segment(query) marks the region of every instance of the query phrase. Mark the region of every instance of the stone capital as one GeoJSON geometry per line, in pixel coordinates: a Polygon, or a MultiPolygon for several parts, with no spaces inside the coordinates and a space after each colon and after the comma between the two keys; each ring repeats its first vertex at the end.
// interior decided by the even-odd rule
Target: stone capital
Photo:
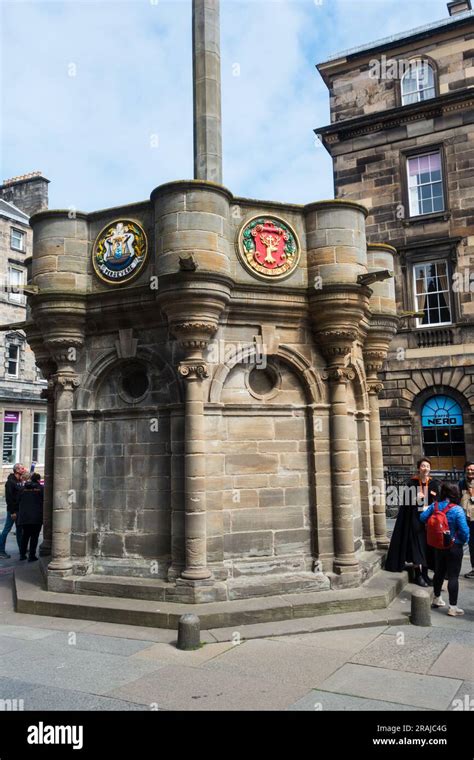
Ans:
{"type": "Polygon", "coordinates": [[[80,386],[80,378],[73,370],[63,370],[52,375],[48,383],[48,391],[53,389],[72,392],[80,386]]]}
{"type": "Polygon", "coordinates": [[[384,386],[382,382],[377,380],[371,380],[367,381],[367,391],[369,395],[376,395],[376,396],[382,391],[384,386]]]}
{"type": "Polygon", "coordinates": [[[217,332],[217,323],[212,321],[199,321],[188,321],[172,322],[170,328],[171,333],[175,336],[181,346],[186,349],[191,350],[202,350],[206,349],[212,337],[217,332]]]}
{"type": "Polygon", "coordinates": [[[209,376],[208,366],[207,366],[206,362],[193,360],[189,361],[184,360],[178,366],[178,372],[180,376],[186,380],[202,380],[209,376]]]}
{"type": "Polygon", "coordinates": [[[345,384],[355,379],[356,376],[354,370],[349,367],[330,367],[321,373],[321,377],[325,380],[330,380],[328,382],[345,384]]]}
{"type": "Polygon", "coordinates": [[[337,362],[345,357],[351,352],[352,346],[358,336],[357,329],[330,329],[322,330],[317,332],[317,337],[320,343],[322,352],[329,360],[337,362]]]}

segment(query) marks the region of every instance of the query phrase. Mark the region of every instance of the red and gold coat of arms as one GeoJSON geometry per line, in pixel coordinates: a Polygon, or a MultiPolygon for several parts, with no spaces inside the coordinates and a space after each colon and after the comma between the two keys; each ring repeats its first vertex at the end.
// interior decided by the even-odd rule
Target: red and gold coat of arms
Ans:
{"type": "Polygon", "coordinates": [[[267,278],[277,278],[290,274],[296,267],[299,259],[300,249],[296,234],[289,224],[273,216],[263,216],[259,216],[245,222],[239,233],[238,247],[239,253],[245,265],[253,274],[267,278]]]}

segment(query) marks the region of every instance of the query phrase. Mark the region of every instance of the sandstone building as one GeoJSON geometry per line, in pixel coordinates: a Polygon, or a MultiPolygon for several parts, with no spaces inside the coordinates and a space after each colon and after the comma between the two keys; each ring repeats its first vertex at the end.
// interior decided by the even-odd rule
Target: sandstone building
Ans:
{"type": "Polygon", "coordinates": [[[0,301],[0,324],[4,330],[0,335],[0,409],[2,432],[2,466],[0,486],[6,479],[14,463],[20,461],[28,466],[33,462],[37,463],[39,472],[43,472],[46,425],[46,404],[41,395],[46,383],[36,365],[33,353],[27,342],[21,323],[25,321],[27,312],[26,297],[23,290],[27,280],[27,264],[32,252],[32,231],[29,225],[29,215],[48,207],[47,187],[49,182],[38,172],[4,181],[0,188],[0,276],[1,280],[0,301]]]}
{"type": "Polygon", "coordinates": [[[384,241],[398,249],[395,258],[395,287],[398,313],[403,317],[380,376],[384,386],[380,400],[385,465],[395,469],[413,469],[420,452],[432,457],[435,470],[461,469],[466,458],[474,459],[473,419],[474,405],[474,275],[471,270],[474,259],[474,21],[470,0],[447,3],[451,15],[445,20],[335,55],[317,66],[330,92],[331,125],[315,130],[333,158],[336,198],[361,202],[370,209],[366,224],[368,243],[384,241]]]}

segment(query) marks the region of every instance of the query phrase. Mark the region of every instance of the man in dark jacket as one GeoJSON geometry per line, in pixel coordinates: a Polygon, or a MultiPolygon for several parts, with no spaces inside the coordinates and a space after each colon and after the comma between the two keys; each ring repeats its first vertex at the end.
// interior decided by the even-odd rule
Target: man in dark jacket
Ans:
{"type": "MultiPolygon", "coordinates": [[[[7,537],[17,519],[18,509],[18,502],[22,487],[22,475],[24,468],[22,464],[18,463],[13,466],[13,472],[9,475],[5,484],[5,496],[7,511],[5,523],[2,534],[0,536],[0,558],[10,558],[10,555],[6,553],[5,548],[7,537]]],[[[17,523],[16,530],[16,537],[19,549],[21,554],[21,529],[17,523]]]]}
{"type": "Polygon", "coordinates": [[[29,553],[28,560],[31,562],[37,560],[36,550],[43,520],[43,487],[40,483],[40,475],[37,473],[33,473],[30,480],[25,483],[19,498],[19,510],[18,523],[22,528],[20,559],[25,560],[29,542],[29,553]]]}

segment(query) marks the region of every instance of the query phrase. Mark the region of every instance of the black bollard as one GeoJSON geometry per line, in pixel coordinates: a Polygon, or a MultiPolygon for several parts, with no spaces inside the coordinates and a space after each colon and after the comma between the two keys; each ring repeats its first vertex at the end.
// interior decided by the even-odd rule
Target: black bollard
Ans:
{"type": "Polygon", "coordinates": [[[191,613],[186,613],[180,617],[178,628],[178,635],[177,648],[183,650],[192,650],[200,647],[200,622],[199,617],[191,613]]]}

